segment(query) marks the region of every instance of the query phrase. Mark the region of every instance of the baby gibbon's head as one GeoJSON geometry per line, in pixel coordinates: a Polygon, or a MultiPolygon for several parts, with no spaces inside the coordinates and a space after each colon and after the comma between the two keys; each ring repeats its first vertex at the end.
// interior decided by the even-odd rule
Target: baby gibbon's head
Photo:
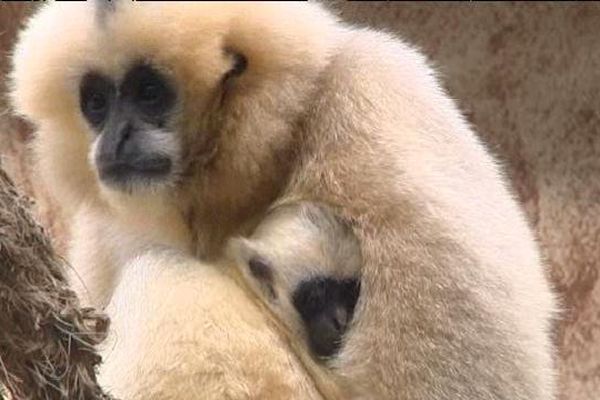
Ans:
{"type": "Polygon", "coordinates": [[[347,224],[334,215],[333,211],[321,204],[304,202],[306,203],[281,205],[272,209],[249,238],[232,238],[227,245],[228,254],[249,288],[273,311],[292,333],[305,338],[314,355],[325,358],[334,356],[340,348],[344,334],[350,324],[360,292],[360,270],[363,263],[358,241],[347,224]]]}
{"type": "Polygon", "coordinates": [[[38,132],[35,144],[41,173],[61,199],[84,200],[97,198],[100,193],[148,194],[184,186],[191,181],[200,188],[208,187],[213,193],[233,188],[242,195],[276,183],[286,174],[294,139],[293,127],[306,106],[319,73],[325,66],[337,32],[335,20],[318,5],[302,3],[190,2],[97,2],[50,3],[31,19],[20,37],[14,56],[12,96],[16,110],[37,125],[38,132]]]}

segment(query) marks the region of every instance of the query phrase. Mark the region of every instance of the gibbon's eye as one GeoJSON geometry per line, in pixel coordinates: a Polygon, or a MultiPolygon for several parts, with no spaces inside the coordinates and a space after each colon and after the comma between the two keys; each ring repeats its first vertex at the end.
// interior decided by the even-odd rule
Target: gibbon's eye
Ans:
{"type": "Polygon", "coordinates": [[[151,66],[146,64],[141,64],[132,68],[127,74],[121,86],[121,91],[124,98],[131,102],[143,114],[149,118],[160,118],[174,106],[175,92],[171,87],[166,77],[160,72],[151,66]]]}
{"type": "Polygon", "coordinates": [[[246,56],[238,52],[231,50],[226,50],[227,53],[230,54],[233,60],[233,64],[231,68],[227,72],[224,77],[224,81],[227,81],[232,78],[239,76],[246,71],[248,65],[248,61],[246,56]]]}
{"type": "Polygon", "coordinates": [[[148,104],[155,104],[161,101],[164,93],[161,86],[156,83],[157,82],[146,82],[141,85],[138,92],[138,101],[148,104]]]}
{"type": "Polygon", "coordinates": [[[102,124],[106,118],[110,109],[110,104],[113,94],[113,88],[111,83],[106,78],[94,73],[92,73],[85,76],[80,87],[80,105],[83,115],[91,125],[98,126],[102,124]]]}
{"type": "Polygon", "coordinates": [[[86,108],[89,112],[99,114],[97,113],[102,113],[106,111],[108,105],[108,101],[104,93],[94,92],[87,99],[86,108]]]}

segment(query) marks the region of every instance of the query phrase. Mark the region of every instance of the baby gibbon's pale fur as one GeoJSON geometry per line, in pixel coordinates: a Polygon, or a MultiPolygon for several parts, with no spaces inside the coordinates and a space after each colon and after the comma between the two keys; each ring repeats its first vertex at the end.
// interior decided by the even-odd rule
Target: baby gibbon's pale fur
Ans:
{"type": "Polygon", "coordinates": [[[99,15],[89,4],[51,4],[35,15],[22,35],[14,56],[13,95],[15,107],[39,126],[35,145],[40,173],[76,219],[71,258],[96,304],[107,304],[119,280],[120,262],[160,242],[211,261],[222,257],[223,244],[230,236],[250,234],[270,206],[308,200],[327,204],[352,227],[362,254],[361,289],[352,327],[331,367],[347,398],[397,399],[553,399],[555,389],[549,324],[555,306],[534,238],[499,169],[437,81],[421,53],[388,34],[342,25],[318,5],[302,3],[147,3],[123,2],[99,15]],[[99,182],[93,158],[97,137],[83,118],[79,108],[78,88],[83,75],[94,68],[117,82],[139,58],[156,67],[175,83],[178,104],[167,128],[172,130],[173,160],[179,160],[168,179],[126,194],[99,182]],[[247,69],[230,81],[231,51],[246,56],[247,69]]]}
{"type": "Polygon", "coordinates": [[[269,317],[239,285],[221,269],[228,267],[205,264],[168,249],[152,249],[123,266],[123,274],[107,309],[111,317],[112,333],[103,345],[103,362],[100,373],[100,384],[118,398],[133,400],[171,400],[276,399],[303,400],[342,399],[325,370],[318,367],[308,356],[292,350],[292,344],[279,334],[276,321],[269,317]]]}
{"type": "MultiPolygon", "coordinates": [[[[234,238],[228,244],[227,253],[249,287],[277,317],[294,338],[306,344],[311,333],[319,335],[319,332],[311,332],[314,328],[306,325],[301,318],[301,311],[294,304],[294,295],[302,284],[316,279],[329,278],[337,281],[356,280],[360,275],[362,263],[358,242],[348,227],[341,224],[329,210],[321,205],[305,203],[276,207],[260,223],[250,238],[234,238]],[[262,270],[258,271],[253,270],[253,264],[256,260],[261,263],[262,270]]],[[[318,313],[331,313],[341,309],[345,314],[337,329],[342,338],[351,325],[352,310],[346,310],[348,302],[342,302],[340,297],[323,299],[319,293],[310,292],[313,302],[332,303],[333,307],[328,308],[326,304],[319,304],[318,313]]],[[[328,320],[333,319],[335,315],[325,315],[328,320]]],[[[342,293],[345,298],[352,297],[347,293],[342,293]]]]}

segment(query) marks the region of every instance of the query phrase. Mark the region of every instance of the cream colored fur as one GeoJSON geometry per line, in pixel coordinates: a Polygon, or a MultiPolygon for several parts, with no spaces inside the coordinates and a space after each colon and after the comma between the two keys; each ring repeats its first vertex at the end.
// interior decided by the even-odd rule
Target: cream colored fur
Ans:
{"type": "MultiPolygon", "coordinates": [[[[351,226],[360,244],[362,287],[353,323],[333,370],[346,398],[401,399],[552,399],[555,392],[550,327],[554,304],[534,239],[498,168],[437,81],[421,53],[388,34],[343,26],[318,5],[299,3],[121,3],[100,29],[89,4],[51,4],[34,17],[23,34],[16,51],[13,95],[15,107],[39,126],[35,147],[41,174],[77,220],[71,258],[95,303],[105,305],[120,280],[121,262],[157,244],[172,246],[210,261],[221,259],[224,242],[231,236],[250,234],[270,206],[312,200],[329,205],[351,226]],[[91,67],[118,78],[138,58],[146,58],[168,72],[179,85],[181,100],[177,124],[183,148],[182,182],[174,188],[127,196],[102,188],[87,157],[93,138],[78,109],[78,79],[91,67]],[[229,63],[222,49],[232,48],[248,56],[248,71],[240,77],[223,107],[215,107],[216,88],[229,63]],[[110,232],[108,241],[97,236],[104,231],[110,232]]],[[[147,318],[165,319],[160,310],[147,318]]],[[[178,335],[174,328],[163,335],[178,335]]]]}
{"type": "Polygon", "coordinates": [[[249,238],[234,238],[227,245],[227,256],[238,270],[246,286],[251,289],[269,310],[274,313],[291,336],[307,347],[306,331],[303,323],[292,302],[292,295],[301,283],[312,278],[327,277],[343,280],[360,276],[362,262],[359,244],[349,228],[341,224],[328,208],[311,202],[276,207],[264,218],[249,238]],[[270,270],[271,280],[267,282],[254,276],[249,267],[252,259],[258,259],[264,262],[270,270]]]}
{"type": "Polygon", "coordinates": [[[205,264],[169,249],[152,249],[124,265],[121,278],[107,311],[111,317],[112,333],[103,346],[104,361],[100,373],[100,383],[104,388],[123,399],[134,400],[159,400],[287,399],[294,400],[341,399],[334,386],[314,383],[327,378],[325,370],[320,376],[311,376],[311,370],[319,372],[316,365],[309,358],[299,359],[285,336],[279,335],[277,325],[231,277],[224,273],[225,265],[218,266],[205,264]]]}

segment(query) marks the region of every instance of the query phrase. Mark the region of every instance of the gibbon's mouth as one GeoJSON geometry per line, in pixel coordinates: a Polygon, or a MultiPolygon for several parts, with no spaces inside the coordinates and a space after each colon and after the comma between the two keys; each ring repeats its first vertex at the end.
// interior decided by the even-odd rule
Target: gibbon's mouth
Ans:
{"type": "Polygon", "coordinates": [[[131,161],[113,160],[99,160],[98,170],[100,179],[105,185],[130,189],[137,186],[153,186],[169,180],[172,169],[172,162],[168,157],[160,156],[137,159],[131,161]]]}

